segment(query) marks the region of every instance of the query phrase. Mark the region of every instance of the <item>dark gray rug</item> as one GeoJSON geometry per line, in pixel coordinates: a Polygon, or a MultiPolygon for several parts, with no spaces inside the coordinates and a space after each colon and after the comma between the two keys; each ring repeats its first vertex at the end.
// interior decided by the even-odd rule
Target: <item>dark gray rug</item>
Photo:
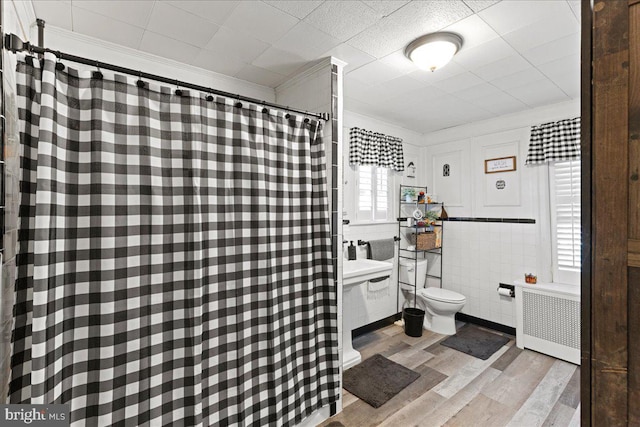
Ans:
{"type": "Polygon", "coordinates": [[[445,339],[441,344],[454,349],[473,356],[483,360],[487,359],[510,340],[507,337],[483,330],[473,325],[466,325],[458,330],[456,334],[445,339]]]}
{"type": "Polygon", "coordinates": [[[388,359],[380,354],[376,354],[344,372],[343,379],[343,387],[351,393],[358,397],[373,407],[378,408],[418,378],[420,374],[388,359]]]}

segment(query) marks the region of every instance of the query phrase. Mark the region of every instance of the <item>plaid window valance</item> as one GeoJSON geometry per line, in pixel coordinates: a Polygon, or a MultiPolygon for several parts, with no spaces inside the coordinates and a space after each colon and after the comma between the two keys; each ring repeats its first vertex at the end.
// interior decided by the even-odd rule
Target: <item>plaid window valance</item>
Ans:
{"type": "Polygon", "coordinates": [[[545,163],[560,161],[571,160],[580,158],[580,117],[571,119],[567,119],[555,122],[547,123],[532,127],[526,165],[545,163]]]}
{"type": "Polygon", "coordinates": [[[402,140],[401,138],[391,136],[354,127],[350,129],[350,142],[349,165],[372,165],[389,168],[398,171],[404,171],[404,162],[402,140]]]}

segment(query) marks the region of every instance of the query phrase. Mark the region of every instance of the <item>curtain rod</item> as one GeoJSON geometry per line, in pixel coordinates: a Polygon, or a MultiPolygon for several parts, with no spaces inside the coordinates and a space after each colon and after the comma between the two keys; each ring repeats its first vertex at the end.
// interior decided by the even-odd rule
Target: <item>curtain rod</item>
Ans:
{"type": "Polygon", "coordinates": [[[208,93],[224,96],[229,98],[261,105],[314,117],[325,121],[329,120],[329,113],[324,113],[310,112],[261,100],[227,92],[199,85],[148,73],[99,61],[64,53],[59,51],[34,45],[29,42],[22,41],[19,37],[14,34],[5,34],[4,41],[4,47],[8,50],[14,53],[25,51],[30,53],[41,54],[48,52],[54,54],[58,59],[65,60],[109,70],[116,72],[137,76],[141,79],[143,78],[208,93]]]}

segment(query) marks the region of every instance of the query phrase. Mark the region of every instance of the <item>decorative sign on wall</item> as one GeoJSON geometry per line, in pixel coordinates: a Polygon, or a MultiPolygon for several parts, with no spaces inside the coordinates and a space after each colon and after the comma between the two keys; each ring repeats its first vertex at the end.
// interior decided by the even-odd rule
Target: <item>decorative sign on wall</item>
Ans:
{"type": "Polygon", "coordinates": [[[516,171],[516,156],[508,156],[510,157],[505,157],[485,160],[485,174],[496,173],[501,172],[516,171]]]}
{"type": "Polygon", "coordinates": [[[408,178],[415,178],[416,174],[416,167],[413,162],[410,162],[407,166],[405,170],[406,176],[408,178]]]}

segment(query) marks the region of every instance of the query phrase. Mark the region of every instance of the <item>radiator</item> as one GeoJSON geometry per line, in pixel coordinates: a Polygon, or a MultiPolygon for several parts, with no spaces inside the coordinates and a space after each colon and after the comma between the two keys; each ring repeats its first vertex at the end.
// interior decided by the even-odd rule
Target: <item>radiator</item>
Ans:
{"type": "Polygon", "coordinates": [[[580,365],[580,299],[579,288],[574,286],[553,284],[540,284],[532,285],[516,282],[516,305],[517,309],[516,332],[516,345],[520,348],[526,348],[558,358],[576,364],[580,365]]]}

